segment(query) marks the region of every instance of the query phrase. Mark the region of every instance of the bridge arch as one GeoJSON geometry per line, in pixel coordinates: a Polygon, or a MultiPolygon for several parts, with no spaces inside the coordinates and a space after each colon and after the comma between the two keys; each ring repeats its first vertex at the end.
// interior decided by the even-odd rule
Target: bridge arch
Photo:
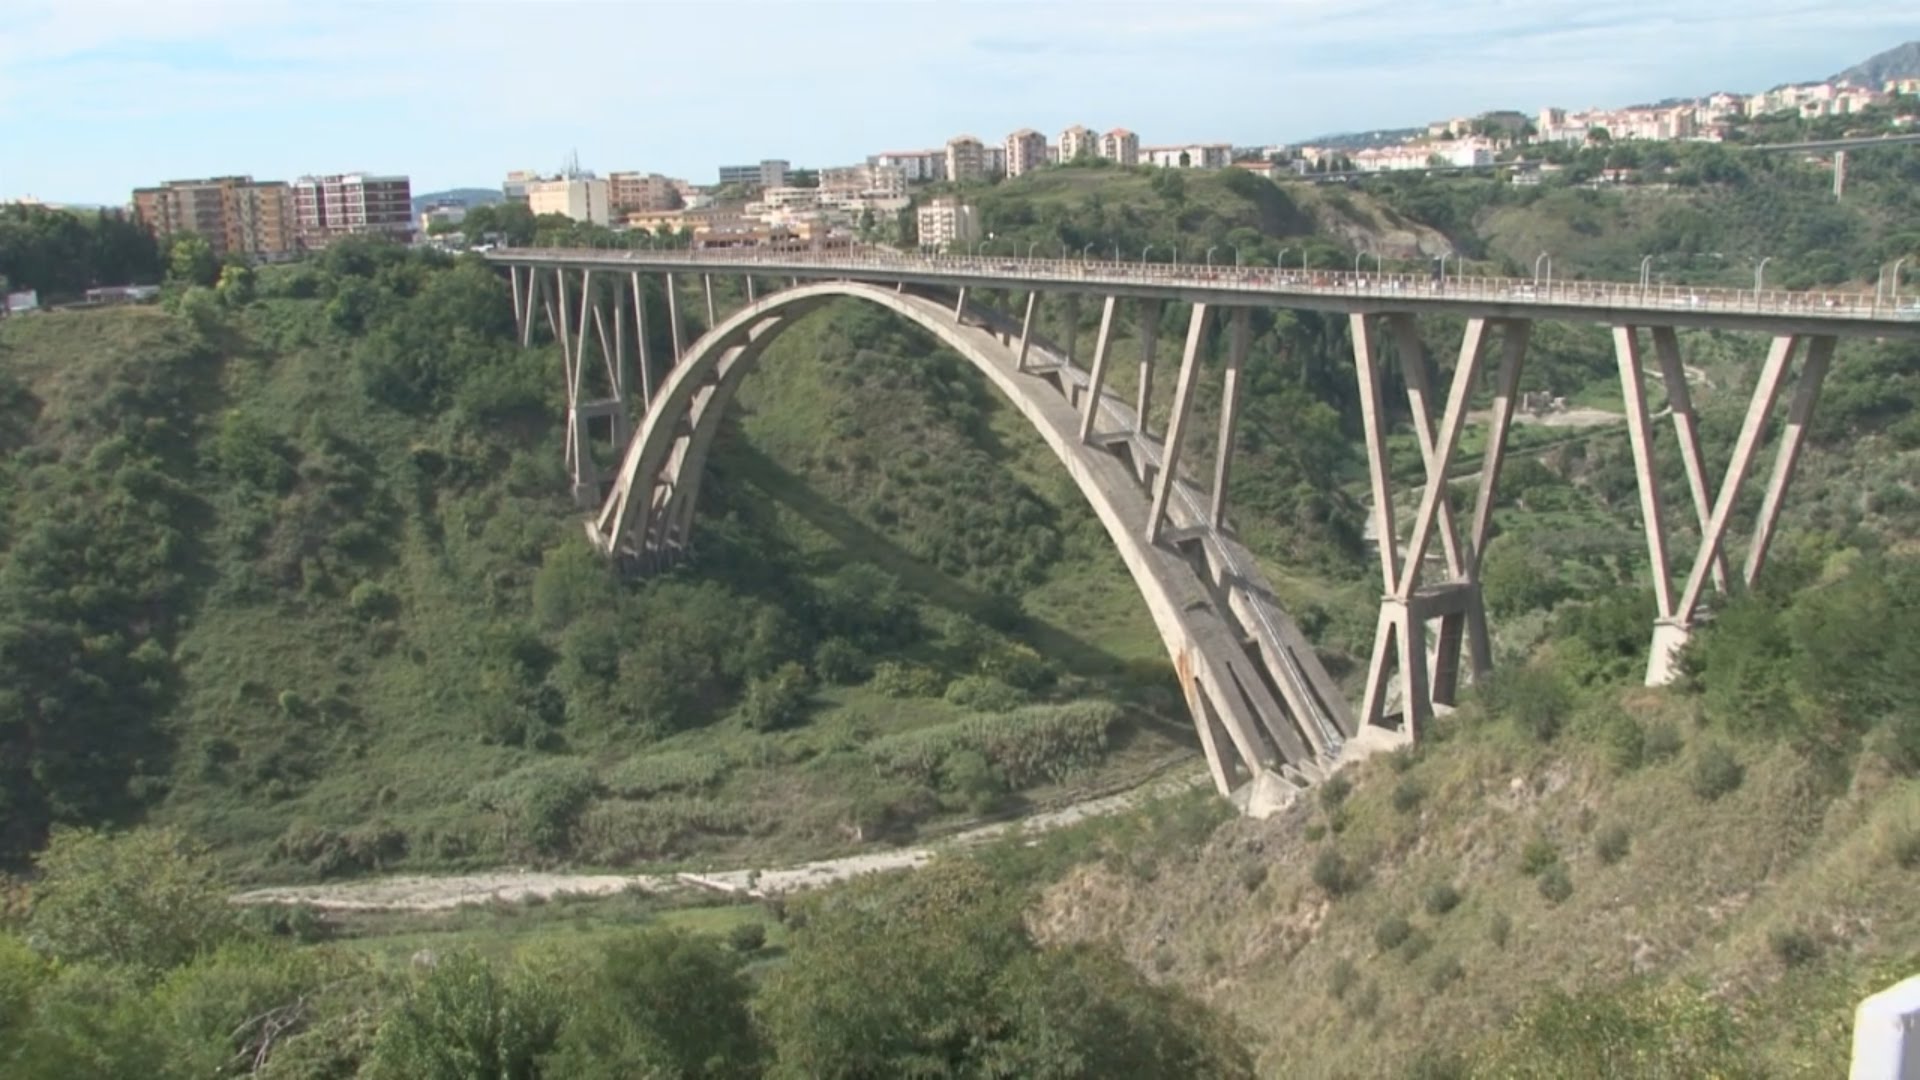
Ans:
{"type": "MultiPolygon", "coordinates": [[[[837,299],[851,298],[879,306],[925,330],[974,366],[1030,423],[1069,474],[1122,556],[1168,651],[1218,788],[1227,795],[1266,775],[1287,784],[1316,779],[1354,731],[1351,715],[1305,640],[1272,602],[1272,595],[1247,556],[1210,572],[1196,540],[1153,539],[1152,518],[1158,514],[1145,469],[1087,439],[1084,418],[1064,385],[1039,373],[1047,364],[1028,365],[1011,323],[980,313],[964,318],[965,306],[898,289],[838,280],[799,285],[752,300],[692,343],[657,387],[588,532],[601,550],[645,567],[669,563],[687,550],[706,459],[726,408],[769,344],[798,319],[837,299]]],[[[1188,348],[1196,344],[1206,311],[1200,309],[1188,348]]],[[[1194,515],[1205,517],[1204,499],[1191,500],[1194,515]]],[[[1117,400],[1101,407],[1127,411],[1117,400]]],[[[1045,361],[1047,345],[1032,348],[1045,361]]]]}

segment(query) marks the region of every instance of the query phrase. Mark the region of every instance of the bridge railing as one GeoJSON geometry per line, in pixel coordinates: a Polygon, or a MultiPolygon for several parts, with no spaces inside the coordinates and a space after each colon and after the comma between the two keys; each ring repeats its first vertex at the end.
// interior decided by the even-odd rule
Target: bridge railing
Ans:
{"type": "Polygon", "coordinates": [[[602,248],[598,249],[502,249],[492,254],[496,260],[679,265],[719,272],[837,271],[848,276],[921,272],[947,276],[1085,285],[1145,285],[1278,295],[1463,301],[1616,310],[1703,312],[1820,319],[1920,320],[1920,297],[1900,300],[1848,291],[1755,290],[1570,279],[1391,273],[1340,270],[1206,265],[980,255],[922,255],[873,249],[839,252],[752,249],[717,252],[602,248]]]}

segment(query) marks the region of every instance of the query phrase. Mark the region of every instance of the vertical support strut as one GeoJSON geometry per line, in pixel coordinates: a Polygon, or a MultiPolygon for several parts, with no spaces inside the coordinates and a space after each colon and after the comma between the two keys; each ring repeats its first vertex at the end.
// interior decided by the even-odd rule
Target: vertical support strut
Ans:
{"type": "MultiPolygon", "coordinates": [[[[1652,436],[1643,381],[1643,370],[1637,328],[1617,325],[1613,330],[1616,356],[1627,419],[1629,439],[1636,471],[1643,523],[1649,551],[1658,619],[1663,623],[1674,619],[1674,608],[1658,476],[1652,458],[1652,436]]],[[[1650,669],[1649,684],[1657,684],[1650,669]]]]}
{"type": "MultiPolygon", "coordinates": [[[[527,347],[531,345],[535,322],[534,311],[536,290],[541,290],[544,296],[544,279],[535,266],[529,265],[527,269],[526,302],[527,317],[522,329],[521,347],[527,347]]],[[[549,322],[551,327],[551,313],[549,309],[549,322]]]]}
{"type": "Polygon", "coordinates": [[[1771,476],[1766,490],[1742,576],[1745,585],[1751,588],[1764,566],[1787,488],[1790,484],[1823,381],[1829,369],[1836,343],[1834,336],[1816,336],[1809,341],[1785,428],[1782,432],[1771,476]]]}
{"type": "Polygon", "coordinates": [[[665,290],[669,317],[671,337],[670,349],[672,362],[676,367],[685,353],[686,340],[680,314],[675,275],[668,272],[665,276],[665,290]]]}
{"type": "Polygon", "coordinates": [[[510,290],[512,297],[517,337],[525,338],[525,324],[530,315],[520,284],[520,266],[510,264],[510,290]]]}
{"type": "Polygon", "coordinates": [[[1117,302],[1117,297],[1109,296],[1104,300],[1092,367],[1087,388],[1087,394],[1082,413],[1079,436],[1083,444],[1091,439],[1097,417],[1105,379],[1115,309],[1117,302]]]}
{"type": "Polygon", "coordinates": [[[960,286],[954,310],[953,318],[955,323],[959,324],[963,317],[968,295],[968,290],[967,286],[960,286]]]}
{"type": "Polygon", "coordinates": [[[1360,392],[1364,435],[1368,454],[1370,491],[1373,504],[1371,516],[1376,536],[1385,594],[1394,595],[1398,592],[1397,556],[1398,538],[1388,472],[1388,460],[1385,442],[1385,419],[1381,400],[1382,374],[1375,361],[1367,314],[1355,312],[1348,317],[1360,392]]]}
{"type": "Polygon", "coordinates": [[[1477,578],[1489,542],[1498,483],[1504,464],[1506,440],[1515,409],[1519,375],[1530,334],[1531,322],[1508,320],[1502,324],[1502,361],[1497,377],[1489,430],[1470,535],[1471,565],[1477,578]]]}
{"type": "Polygon", "coordinates": [[[709,330],[718,323],[711,274],[702,274],[702,281],[706,312],[706,326],[709,330]]]}
{"type": "Polygon", "coordinates": [[[635,323],[635,335],[637,358],[641,387],[643,413],[651,407],[653,395],[652,369],[645,311],[644,293],[640,271],[631,271],[631,292],[635,323]]]}
{"type": "Polygon", "coordinates": [[[1016,362],[1016,370],[1022,372],[1026,370],[1032,328],[1038,299],[1040,294],[1036,291],[1029,291],[1027,295],[1016,362]]]}
{"type": "Polygon", "coordinates": [[[1229,327],[1229,346],[1226,369],[1224,373],[1220,420],[1213,473],[1209,516],[1210,526],[1216,530],[1223,528],[1226,508],[1230,469],[1242,391],[1242,371],[1250,343],[1250,308],[1240,307],[1234,310],[1229,327]]]}
{"type": "Polygon", "coordinates": [[[1066,315],[1064,332],[1062,338],[1063,360],[1068,366],[1072,366],[1076,358],[1076,343],[1079,321],[1079,295],[1070,293],[1066,298],[1066,315]]]}
{"type": "Polygon", "coordinates": [[[1162,303],[1157,300],[1144,300],[1140,302],[1139,327],[1141,351],[1135,413],[1136,430],[1145,438],[1151,435],[1149,413],[1152,398],[1154,362],[1162,303]]]}
{"type": "Polygon", "coordinates": [[[1149,543],[1158,543],[1173,488],[1177,482],[1179,460],[1192,403],[1192,394],[1197,374],[1199,356],[1211,308],[1204,302],[1196,302],[1193,307],[1166,440],[1163,446],[1160,470],[1155,482],[1146,538],[1149,543]]]}
{"type": "Polygon", "coordinates": [[[746,297],[750,304],[757,301],[755,280],[752,274],[744,275],[746,297]]]}

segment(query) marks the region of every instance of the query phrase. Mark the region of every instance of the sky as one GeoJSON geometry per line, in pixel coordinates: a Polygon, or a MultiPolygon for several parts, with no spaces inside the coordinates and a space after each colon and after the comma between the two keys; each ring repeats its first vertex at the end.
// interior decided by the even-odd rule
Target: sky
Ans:
{"type": "Polygon", "coordinates": [[[996,143],[1015,128],[1130,127],[1148,144],[1203,140],[1262,146],[1334,132],[1400,127],[1502,107],[1619,105],[1819,79],[1920,34],[1920,15],[1911,4],[1788,0],[1277,0],[1257,4],[819,0],[665,2],[225,0],[6,0],[0,28],[0,198],[121,205],[134,187],[180,178],[247,173],[263,180],[360,170],[411,175],[416,194],[458,186],[497,186],[508,169],[557,170],[573,151],[586,169],[655,171],[712,183],[717,165],[782,157],[804,167],[852,163],[878,151],[936,146],[962,132],[996,143]]]}

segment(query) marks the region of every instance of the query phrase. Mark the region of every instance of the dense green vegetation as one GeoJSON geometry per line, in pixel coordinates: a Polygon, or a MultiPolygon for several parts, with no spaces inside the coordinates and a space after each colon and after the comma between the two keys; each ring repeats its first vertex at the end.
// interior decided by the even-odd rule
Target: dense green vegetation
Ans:
{"type": "Polygon", "coordinates": [[[157,281],[162,270],[161,255],[150,233],[122,213],[105,211],[82,215],[30,205],[12,204],[0,208],[0,282],[12,289],[38,290],[51,299],[73,299],[92,286],[149,283],[157,281]]]}
{"type": "Polygon", "coordinates": [[[742,923],[726,939],[659,926],[616,931],[589,944],[561,940],[503,959],[463,950],[417,953],[403,966],[342,945],[310,943],[318,928],[299,914],[238,916],[217,889],[206,856],[172,833],[156,830],[111,839],[81,831],[56,833],[11,932],[0,932],[0,1064],[9,1076],[366,1076],[412,1080],[557,1077],[1139,1076],[1165,1078],[1250,1076],[1248,1059],[1230,1031],[1185,994],[1153,985],[1109,952],[1092,948],[1039,949],[1023,925],[1017,900],[975,866],[941,866],[909,878],[866,882],[787,911],[784,957],[766,958],[764,923],[742,923]]]}

